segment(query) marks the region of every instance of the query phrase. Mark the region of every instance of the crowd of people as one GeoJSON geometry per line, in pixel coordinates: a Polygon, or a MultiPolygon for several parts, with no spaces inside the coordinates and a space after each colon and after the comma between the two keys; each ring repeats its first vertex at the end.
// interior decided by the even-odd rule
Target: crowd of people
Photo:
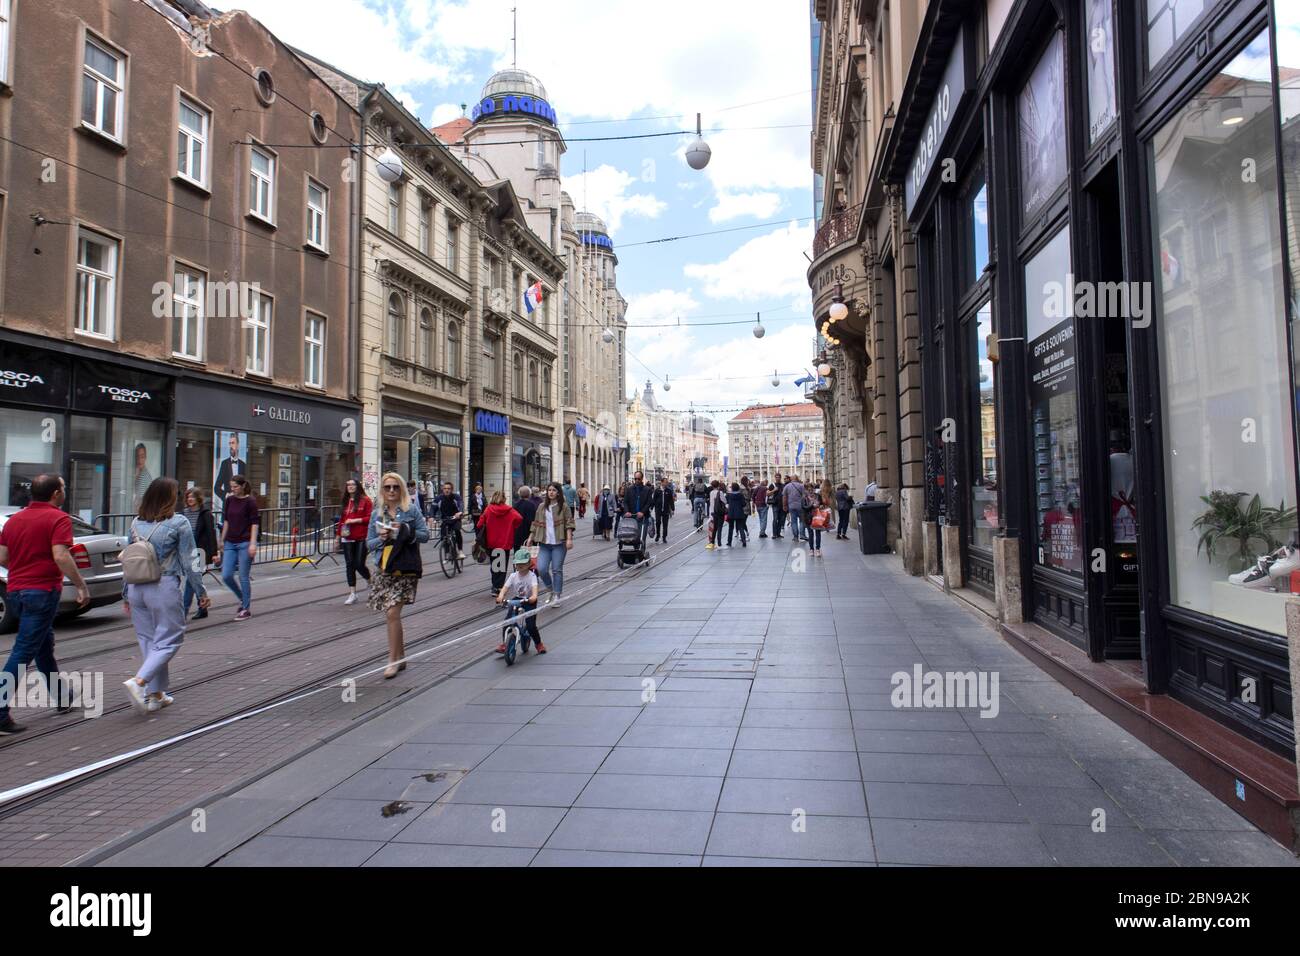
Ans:
{"type": "MultiPolygon", "coordinates": [[[[359,578],[368,592],[367,607],[385,616],[388,658],[383,677],[392,678],[406,668],[402,610],[415,601],[423,564],[419,546],[431,540],[435,520],[463,559],[462,519],[468,515],[474,530],[474,558],[489,565],[490,590],[499,604],[513,597],[527,610],[537,611],[541,586],[550,590],[549,607],[563,603],[565,557],[573,547],[577,522],[592,510],[593,534],[608,541],[624,522],[634,522],[644,550],[649,541],[667,543],[678,494],[668,477],[648,483],[640,470],[615,490],[606,484],[593,497],[583,483],[553,481],[543,488],[517,487],[513,503],[500,489],[487,496],[477,483],[466,504],[448,481],[439,487],[386,472],[373,500],[355,477],[348,479],[334,532],[343,558],[347,606],[356,603],[359,578]]],[[[188,621],[208,617],[211,603],[204,581],[205,569],[213,568],[236,599],[236,622],[252,617],[251,567],[257,554],[260,514],[247,477],[231,475],[218,522],[199,488],[180,490],[174,478],[152,478],[142,492],[121,560],[124,568],[123,601],[140,645],[141,665],[124,686],[133,709],[146,714],[170,705],[168,666],[182,645],[188,621]]],[[[33,479],[30,505],[10,518],[0,533],[0,564],[8,568],[7,602],[15,609],[20,629],[3,672],[15,681],[19,668],[35,664],[64,713],[74,704],[56,697],[53,624],[66,577],[84,607],[90,597],[72,554],[72,520],[62,508],[67,490],[61,476],[46,474],[33,479]]],[[[712,520],[707,550],[727,547],[749,543],[748,518],[757,514],[760,537],[782,539],[787,526],[793,542],[806,541],[813,555],[821,555],[821,535],[834,527],[833,512],[838,512],[837,540],[846,538],[852,501],[847,485],[804,484],[796,474],[755,480],[697,482],[689,493],[699,526],[705,513],[712,520]]],[[[0,736],[22,731],[0,699],[0,736]]],[[[535,612],[526,621],[538,653],[545,653],[535,612]]]]}

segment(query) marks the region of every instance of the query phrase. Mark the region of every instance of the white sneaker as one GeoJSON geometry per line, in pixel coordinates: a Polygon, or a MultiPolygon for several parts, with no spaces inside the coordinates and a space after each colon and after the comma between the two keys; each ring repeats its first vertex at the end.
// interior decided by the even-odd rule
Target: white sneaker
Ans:
{"type": "Polygon", "coordinates": [[[146,700],[146,713],[153,713],[161,710],[164,705],[162,701],[151,697],[146,700]]]}
{"type": "Polygon", "coordinates": [[[170,705],[174,702],[174,698],[164,692],[162,696],[160,701],[161,707],[166,707],[170,705]]]}
{"type": "MultiPolygon", "coordinates": [[[[1300,569],[1300,549],[1292,549],[1288,547],[1284,556],[1279,556],[1271,565],[1269,569],[1269,575],[1275,586],[1284,583],[1286,591],[1290,591],[1289,580],[1291,573],[1300,569]]],[[[1279,585],[1278,590],[1284,589],[1279,585]]]]}
{"type": "Polygon", "coordinates": [[[145,693],[143,687],[133,678],[124,682],[124,686],[128,694],[132,708],[139,713],[147,713],[147,709],[145,693]]]}
{"type": "Polygon", "coordinates": [[[344,605],[351,605],[355,603],[357,597],[355,592],[351,592],[345,600],[344,605]]]}
{"type": "Polygon", "coordinates": [[[550,602],[552,606],[560,606],[562,599],[560,595],[555,595],[550,602]]]}

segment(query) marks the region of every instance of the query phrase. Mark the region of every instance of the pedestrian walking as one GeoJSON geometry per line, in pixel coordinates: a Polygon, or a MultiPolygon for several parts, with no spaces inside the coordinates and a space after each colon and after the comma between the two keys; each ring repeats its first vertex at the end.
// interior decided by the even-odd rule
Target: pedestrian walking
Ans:
{"type": "Polygon", "coordinates": [[[651,501],[654,517],[654,540],[667,544],[669,520],[675,509],[675,496],[668,479],[664,476],[652,495],[651,501]]]}
{"type": "Polygon", "coordinates": [[[375,554],[377,573],[371,587],[367,606],[386,615],[389,664],[383,672],[384,679],[390,679],[406,668],[403,629],[401,614],[404,606],[414,603],[419,578],[423,575],[420,545],[430,540],[430,532],[423,516],[408,494],[401,475],[391,471],[381,478],[380,498],[373,509],[367,537],[367,547],[375,554]]]}
{"type": "Polygon", "coordinates": [[[580,482],[578,490],[578,519],[585,518],[590,496],[590,494],[584,482],[580,482]]]}
{"type": "Polygon", "coordinates": [[[782,499],[786,515],[788,519],[793,545],[801,539],[801,523],[803,511],[804,487],[797,476],[792,475],[787,477],[782,490],[782,499]]]}
{"type": "Polygon", "coordinates": [[[359,575],[369,587],[371,575],[366,563],[366,540],[373,508],[372,501],[363,491],[356,478],[349,478],[346,482],[342,509],[337,526],[337,532],[344,557],[346,579],[349,592],[344,605],[353,605],[356,600],[356,580],[359,575]]]}
{"type": "Polygon", "coordinates": [[[476,483],[473,488],[468,505],[469,513],[472,519],[472,524],[477,527],[479,517],[482,515],[489,503],[489,499],[485,494],[481,483],[476,483]]]}
{"type": "Polygon", "coordinates": [[[848,483],[841,483],[835,493],[836,507],[838,514],[837,540],[848,540],[848,531],[850,523],[850,514],[854,503],[848,483]]]}
{"type": "Polygon", "coordinates": [[[533,491],[529,486],[523,485],[517,491],[514,509],[520,516],[521,520],[515,531],[514,550],[525,546],[538,508],[531,496],[533,491]]]}
{"type": "Polygon", "coordinates": [[[650,525],[649,516],[651,508],[651,497],[654,491],[645,483],[643,471],[634,472],[633,483],[627,487],[623,499],[623,517],[636,519],[642,548],[645,548],[650,525]]]}
{"type": "Polygon", "coordinates": [[[430,502],[422,490],[422,483],[418,483],[413,479],[407,481],[407,488],[408,494],[422,515],[428,516],[429,512],[430,502]]]}
{"type": "Polygon", "coordinates": [[[722,530],[727,517],[728,505],[725,488],[720,480],[713,480],[709,497],[712,526],[709,544],[706,548],[710,550],[722,547],[722,530]]]}
{"type": "Polygon", "coordinates": [[[595,512],[598,527],[605,541],[609,541],[614,522],[614,517],[617,512],[617,505],[609,485],[605,485],[595,501],[595,512]]]}
{"type": "Polygon", "coordinates": [[[179,485],[173,478],[154,478],[144,493],[129,535],[132,543],[121,553],[124,572],[123,607],[131,619],[141,651],[142,663],[134,676],[123,683],[133,708],[141,714],[154,712],[174,702],[169,693],[169,665],[184,639],[186,623],[182,579],[194,593],[202,610],[211,604],[204,585],[202,564],[189,519],[175,513],[179,485]],[[132,548],[153,550],[139,563],[132,562],[132,548]]]}
{"type": "Polygon", "coordinates": [[[495,593],[500,591],[509,570],[511,553],[515,550],[516,532],[524,522],[521,513],[507,503],[505,491],[497,490],[475,525],[478,539],[488,551],[491,579],[491,590],[495,593]]]}
{"type": "MultiPolygon", "coordinates": [[[[201,490],[196,487],[191,487],[185,491],[183,515],[189,523],[195,540],[195,545],[203,554],[205,567],[213,564],[218,553],[217,534],[211,509],[206,504],[201,490]]],[[[188,620],[195,593],[187,576],[184,583],[183,606],[185,616],[188,620]]],[[[199,607],[192,620],[205,619],[209,614],[207,607],[199,607]]]]}
{"type": "Polygon", "coordinates": [[[546,487],[546,498],[534,517],[529,536],[529,541],[539,546],[537,569],[540,580],[552,589],[551,605],[559,605],[562,597],[563,581],[563,566],[567,551],[572,548],[575,523],[564,497],[560,483],[552,482],[546,487]]]}
{"type": "Polygon", "coordinates": [[[823,480],[822,485],[815,495],[808,524],[808,532],[810,548],[810,553],[815,556],[821,556],[821,535],[824,530],[829,530],[832,523],[832,509],[835,504],[835,500],[829,481],[823,480]]]}
{"type": "Polygon", "coordinates": [[[238,622],[251,618],[251,565],[257,553],[260,515],[256,500],[251,494],[251,483],[243,474],[233,476],[228,480],[232,490],[223,503],[223,520],[219,538],[222,554],[222,581],[238,600],[239,605],[235,618],[238,622]]]}
{"type": "Polygon", "coordinates": [[[738,530],[742,547],[747,547],[747,525],[746,502],[742,486],[734,481],[727,496],[727,514],[729,521],[727,539],[727,547],[732,547],[733,535],[738,530]]]}
{"type": "Polygon", "coordinates": [[[19,669],[34,664],[46,683],[49,699],[56,703],[58,714],[72,710],[71,689],[63,687],[54,651],[53,621],[61,598],[64,576],[76,587],[78,607],[87,607],[91,596],[70,551],[74,543],[71,518],[62,508],[67,492],[62,478],[54,474],[39,474],[31,481],[29,504],[8,518],[0,532],[0,566],[7,567],[6,605],[17,618],[18,629],[0,681],[0,735],[11,735],[26,729],[10,716],[10,695],[18,687],[19,669]]]}
{"type": "Polygon", "coordinates": [[[780,473],[776,473],[772,484],[769,488],[769,501],[773,511],[773,539],[780,540],[783,536],[782,532],[786,521],[786,513],[784,495],[785,482],[780,473]]]}
{"type": "Polygon", "coordinates": [[[577,509],[578,499],[577,491],[571,483],[570,479],[566,476],[563,481],[562,489],[565,502],[570,511],[576,513],[577,509]]]}
{"type": "Polygon", "coordinates": [[[759,539],[768,538],[767,530],[768,514],[769,513],[767,484],[764,479],[754,483],[752,490],[752,503],[758,515],[760,532],[759,539]]]}

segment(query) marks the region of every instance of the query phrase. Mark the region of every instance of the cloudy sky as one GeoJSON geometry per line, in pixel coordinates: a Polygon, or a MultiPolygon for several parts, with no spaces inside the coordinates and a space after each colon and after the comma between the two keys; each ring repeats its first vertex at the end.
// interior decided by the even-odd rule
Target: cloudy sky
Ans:
{"type": "Polygon", "coordinates": [[[791,384],[811,363],[815,339],[805,274],[812,241],[812,175],[808,154],[811,96],[808,6],[801,0],[659,0],[655,4],[613,0],[233,0],[226,9],[245,9],[285,40],[365,80],[382,82],[431,125],[453,119],[478,100],[483,83],[494,70],[511,65],[511,7],[518,7],[518,64],[544,83],[568,144],[561,170],[567,192],[609,224],[619,259],[619,287],[629,302],[628,392],[652,380],[662,406],[685,409],[690,401],[713,410],[718,427],[748,402],[802,401],[802,389],[791,384]],[[583,138],[640,135],[692,128],[700,111],[714,158],[704,172],[694,172],[681,157],[691,137],[669,136],[617,142],[580,142],[583,138]],[[643,244],[653,239],[717,230],[733,231],[672,242],[643,244]],[[751,333],[755,312],[761,312],[767,335],[759,341],[751,333]],[[779,389],[770,384],[775,370],[784,376],[779,389]]]}

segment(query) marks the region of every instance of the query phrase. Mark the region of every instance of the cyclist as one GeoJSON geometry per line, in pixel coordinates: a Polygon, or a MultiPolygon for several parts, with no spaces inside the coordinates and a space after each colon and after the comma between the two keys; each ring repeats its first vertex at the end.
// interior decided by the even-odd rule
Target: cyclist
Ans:
{"type": "MultiPolygon", "coordinates": [[[[506,580],[496,598],[497,604],[503,604],[508,598],[522,601],[521,609],[525,612],[536,611],[538,605],[539,577],[529,566],[532,560],[530,552],[525,548],[520,548],[515,552],[513,560],[515,569],[506,580]]],[[[537,654],[544,654],[548,652],[541,640],[536,613],[525,619],[525,628],[534,645],[537,654]]],[[[506,647],[504,641],[496,649],[496,653],[505,655],[506,647]]]]}
{"type": "Polygon", "coordinates": [[[435,502],[436,512],[441,521],[442,534],[451,536],[456,548],[456,557],[458,561],[464,559],[460,522],[464,511],[461,496],[455,493],[451,482],[447,481],[442,483],[442,492],[435,502]]]}

